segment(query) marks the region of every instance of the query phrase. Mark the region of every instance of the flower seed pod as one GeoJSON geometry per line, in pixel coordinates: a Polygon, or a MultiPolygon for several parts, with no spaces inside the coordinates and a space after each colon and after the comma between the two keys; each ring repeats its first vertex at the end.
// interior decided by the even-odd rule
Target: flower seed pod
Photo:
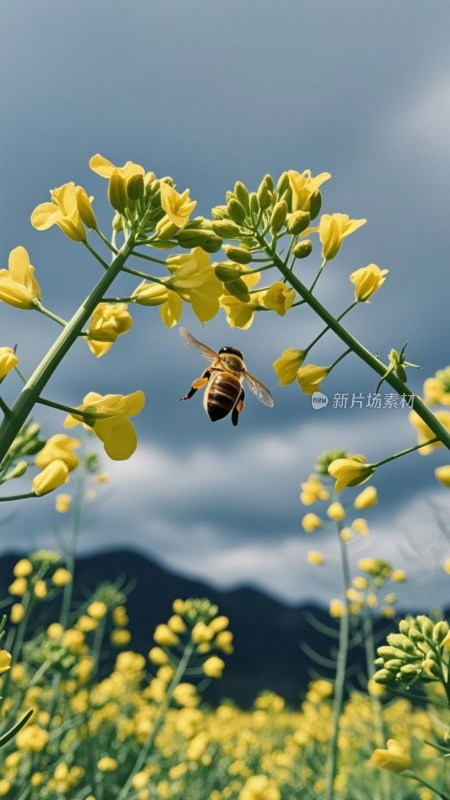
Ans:
{"type": "Polygon", "coordinates": [[[232,261],[241,264],[246,265],[250,263],[252,259],[252,255],[250,251],[242,247],[237,247],[230,245],[224,247],[226,256],[232,261]]]}
{"type": "Polygon", "coordinates": [[[300,259],[308,257],[312,251],[313,247],[311,240],[304,240],[303,242],[299,242],[293,249],[293,254],[295,257],[300,259]]]}

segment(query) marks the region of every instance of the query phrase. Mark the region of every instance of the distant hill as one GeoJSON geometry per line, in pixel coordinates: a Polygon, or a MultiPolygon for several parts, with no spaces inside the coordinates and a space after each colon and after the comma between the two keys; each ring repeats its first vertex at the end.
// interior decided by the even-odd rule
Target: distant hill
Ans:
{"type": "MultiPolygon", "coordinates": [[[[328,658],[335,647],[335,640],[311,626],[311,615],[322,625],[336,627],[325,610],[308,606],[290,607],[252,588],[243,587],[230,591],[220,591],[204,583],[181,576],[132,551],[119,550],[78,559],[75,576],[74,602],[84,600],[98,584],[105,581],[114,582],[119,578],[133,586],[127,602],[132,638],[130,648],[146,655],[152,644],[152,635],[156,625],[167,620],[171,613],[171,604],[176,597],[207,597],[218,605],[221,613],[229,617],[235,645],[235,654],[226,657],[227,665],[222,679],[211,684],[205,695],[206,699],[214,704],[225,698],[232,699],[242,707],[248,707],[261,690],[270,689],[283,696],[290,704],[298,705],[309,680],[327,671],[313,662],[308,654],[310,648],[320,653],[323,658],[328,658]]],[[[0,599],[7,597],[7,588],[12,580],[12,568],[21,555],[11,554],[0,557],[0,599]]],[[[363,653],[357,650],[352,655],[352,671],[355,675],[363,663],[363,653]]]]}

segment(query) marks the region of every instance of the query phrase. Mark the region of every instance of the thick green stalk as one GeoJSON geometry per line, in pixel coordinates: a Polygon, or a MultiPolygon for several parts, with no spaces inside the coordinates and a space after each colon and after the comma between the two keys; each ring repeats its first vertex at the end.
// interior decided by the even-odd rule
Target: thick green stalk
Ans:
{"type": "Polygon", "coordinates": [[[345,602],[345,614],[340,618],[339,642],[334,689],[332,728],[327,762],[326,785],[324,800],[332,800],[334,793],[334,783],[337,772],[337,764],[339,752],[338,745],[340,722],[343,708],[345,683],[349,643],[350,617],[350,605],[347,595],[347,591],[351,586],[350,570],[346,543],[341,538],[342,526],[339,522],[338,526],[341,557],[342,577],[345,602]]]}
{"type": "Polygon", "coordinates": [[[42,391],[58,366],[81,332],[97,305],[101,300],[120,271],[131,253],[134,245],[134,234],[131,234],[97,284],[70,320],[23,388],[11,410],[11,414],[5,417],[0,427],[0,463],[2,462],[12,443],[30,414],[42,391]]]}
{"type": "Polygon", "coordinates": [[[399,395],[411,396],[413,409],[446,447],[450,449],[450,431],[443,426],[432,412],[419,397],[414,394],[411,389],[392,372],[386,376],[388,367],[368,350],[343,327],[340,323],[318,300],[286,265],[282,258],[276,253],[271,252],[270,246],[264,238],[257,234],[259,242],[263,248],[272,258],[274,264],[286,280],[327,325],[346,345],[391,386],[399,395]]]}

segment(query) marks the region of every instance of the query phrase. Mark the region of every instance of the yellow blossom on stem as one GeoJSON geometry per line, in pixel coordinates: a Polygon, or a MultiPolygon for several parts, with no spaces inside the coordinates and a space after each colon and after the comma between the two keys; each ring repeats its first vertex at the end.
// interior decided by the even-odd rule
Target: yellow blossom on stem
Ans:
{"type": "Polygon", "coordinates": [[[77,187],[74,182],[69,182],[50,191],[52,202],[42,203],[35,208],[31,216],[31,224],[38,230],[46,230],[55,224],[61,229],[66,236],[75,241],[86,241],[87,237],[81,214],[82,213],[85,220],[89,223],[89,227],[96,227],[96,223],[90,200],[82,187],[77,187]]]}
{"type": "Polygon", "coordinates": [[[9,614],[9,619],[12,624],[19,624],[25,616],[25,610],[24,606],[20,603],[14,603],[11,607],[9,614]]]}
{"type": "Polygon", "coordinates": [[[324,564],[325,563],[325,559],[323,555],[323,554],[318,551],[309,551],[307,558],[308,562],[312,565],[316,566],[320,566],[324,564]]]}
{"type": "MultiPolygon", "coordinates": [[[[411,411],[408,416],[409,421],[416,429],[418,433],[418,443],[426,442],[431,439],[435,438],[435,434],[415,411],[411,411]]],[[[437,419],[441,422],[444,427],[450,430],[450,411],[438,411],[435,415],[437,419]]],[[[428,455],[437,447],[442,446],[442,442],[436,441],[420,448],[418,452],[422,455],[428,455]]]]}
{"type": "Polygon", "coordinates": [[[25,595],[27,591],[28,587],[28,583],[26,577],[18,576],[12,583],[8,588],[9,593],[15,596],[21,597],[25,595]]]}
{"type": "Polygon", "coordinates": [[[352,527],[359,535],[364,536],[368,535],[368,526],[366,520],[362,518],[358,518],[353,520],[352,527]]]}
{"type": "Polygon", "coordinates": [[[366,223],[367,219],[350,219],[347,214],[337,213],[331,215],[325,214],[321,218],[318,230],[320,239],[322,246],[322,254],[324,259],[329,260],[333,259],[339,251],[344,239],[366,223]]]}
{"type": "Polygon", "coordinates": [[[0,675],[10,670],[11,666],[11,662],[12,658],[10,653],[6,650],[2,649],[0,651],[0,675]]]}
{"type": "Polygon", "coordinates": [[[18,733],[15,740],[17,749],[37,753],[42,751],[47,745],[49,738],[48,732],[36,724],[33,724],[24,726],[18,733]]]}
{"type": "Polygon", "coordinates": [[[203,670],[205,674],[209,677],[214,678],[219,678],[222,676],[223,670],[225,666],[225,662],[217,656],[212,656],[203,663],[203,670]]]}
{"type": "Polygon", "coordinates": [[[412,768],[413,764],[412,760],[405,752],[403,747],[394,739],[389,739],[387,743],[387,749],[376,749],[372,755],[371,760],[372,764],[380,768],[391,772],[400,773],[412,768]]]}
{"type": "Polygon", "coordinates": [[[373,486],[369,486],[360,493],[357,496],[354,501],[354,507],[359,510],[365,509],[371,507],[377,503],[377,489],[373,486]]]}
{"type": "Polygon", "coordinates": [[[6,347],[0,347],[0,380],[6,377],[15,367],[20,362],[13,349],[13,348],[5,346],[6,347]]]}
{"type": "Polygon", "coordinates": [[[107,613],[107,608],[106,604],[102,601],[94,601],[87,607],[87,614],[96,620],[100,620],[104,618],[107,613]]]}
{"type": "Polygon", "coordinates": [[[65,427],[72,427],[81,423],[88,429],[92,429],[95,434],[103,443],[107,454],[114,460],[123,460],[129,458],[135,451],[137,444],[135,428],[128,418],[141,412],[145,402],[143,391],[137,391],[128,395],[115,395],[111,394],[103,396],[95,392],[90,392],[84,397],[83,404],[77,407],[77,410],[87,413],[90,417],[88,425],[85,418],[78,418],[71,413],[64,422],[65,427]]]}
{"type": "Polygon", "coordinates": [[[397,569],[392,572],[392,573],[390,577],[393,582],[405,582],[407,578],[406,572],[402,569],[397,569]]]}
{"type": "Polygon", "coordinates": [[[275,311],[279,316],[284,316],[292,305],[296,297],[296,293],[294,289],[289,288],[286,284],[281,281],[275,281],[268,289],[262,290],[258,294],[258,298],[261,305],[266,308],[275,311]]]}
{"type": "Polygon", "coordinates": [[[309,476],[308,480],[300,485],[302,489],[300,496],[301,502],[305,505],[310,505],[319,500],[328,500],[330,496],[329,491],[325,489],[319,478],[314,474],[309,476]]]}
{"type": "Polygon", "coordinates": [[[128,630],[122,629],[116,629],[111,632],[110,639],[111,643],[117,646],[123,646],[129,643],[131,639],[131,634],[128,630]]]}
{"type": "Polygon", "coordinates": [[[435,469],[434,473],[437,480],[444,485],[450,487],[450,465],[445,465],[435,469]]]}
{"type": "Polygon", "coordinates": [[[223,288],[221,281],[216,276],[215,271],[210,262],[209,255],[199,247],[194,247],[189,254],[175,255],[168,258],[166,264],[173,277],[168,282],[168,286],[173,290],[184,300],[190,303],[195,314],[201,322],[209,321],[217,314],[220,306],[219,301],[223,288]]]}
{"type": "Polygon", "coordinates": [[[329,372],[329,368],[310,364],[298,369],[296,375],[300,387],[305,394],[311,395],[315,392],[320,390],[321,383],[327,376],[329,372]]]}
{"type": "Polygon", "coordinates": [[[334,618],[340,618],[345,615],[346,611],[345,605],[343,601],[339,599],[333,599],[330,601],[329,612],[330,616],[334,618]]]}
{"type": "Polygon", "coordinates": [[[273,368],[279,380],[280,386],[288,385],[294,381],[297,375],[297,372],[303,363],[304,359],[306,355],[306,351],[295,349],[288,349],[282,352],[282,356],[273,363],[273,368]]]}
{"type": "Polygon", "coordinates": [[[19,246],[10,251],[8,262],[8,269],[0,269],[0,301],[18,308],[26,310],[36,309],[41,298],[41,291],[38,283],[34,277],[35,268],[30,264],[28,252],[24,247],[19,246]]]}
{"type": "Polygon", "coordinates": [[[380,288],[385,281],[385,277],[390,270],[385,269],[381,270],[376,264],[370,264],[353,272],[350,276],[350,280],[355,286],[355,300],[362,302],[368,302],[370,297],[380,288]]]}
{"type": "Polygon", "coordinates": [[[52,582],[55,586],[62,587],[71,583],[72,579],[72,575],[70,571],[65,568],[61,567],[56,569],[52,577],[52,582]]]}
{"type": "Polygon", "coordinates": [[[43,580],[37,580],[33,587],[34,595],[39,599],[44,599],[47,595],[47,586],[45,581],[43,580]]]}
{"type": "Polygon", "coordinates": [[[70,506],[72,498],[70,494],[63,494],[65,493],[56,495],[55,507],[57,512],[62,513],[66,513],[70,510],[70,506]]]}
{"type": "Polygon", "coordinates": [[[17,577],[28,577],[33,571],[33,566],[32,562],[28,559],[24,558],[19,560],[15,565],[13,570],[13,574],[17,577]]]}
{"type": "Polygon", "coordinates": [[[302,521],[302,525],[303,529],[307,532],[312,532],[318,528],[322,525],[322,520],[316,514],[312,513],[308,513],[303,517],[302,521]]]}
{"type": "Polygon", "coordinates": [[[335,490],[340,491],[347,487],[359,485],[370,478],[374,471],[372,465],[366,463],[364,456],[360,455],[353,455],[346,458],[335,459],[328,467],[328,471],[331,476],[336,479],[335,490]]]}
{"type": "Polygon", "coordinates": [[[443,405],[450,406],[450,367],[444,368],[446,369],[438,370],[433,378],[425,380],[423,389],[425,402],[433,404],[438,403],[443,405]]]}
{"type": "MultiPolygon", "coordinates": [[[[226,314],[227,322],[230,327],[238,327],[242,329],[248,329],[252,324],[254,317],[254,313],[262,307],[259,302],[258,298],[259,292],[249,295],[250,299],[246,299],[230,294],[225,293],[220,298],[220,306],[224,308],[226,314]]],[[[260,272],[246,274],[244,268],[241,268],[241,277],[240,279],[248,290],[252,289],[259,281],[261,277],[260,272]]]]}
{"type": "Polygon", "coordinates": [[[126,333],[131,329],[133,322],[131,315],[129,314],[127,304],[123,303],[112,304],[106,303],[100,303],[93,312],[87,333],[86,341],[91,351],[96,357],[100,357],[107,353],[118,337],[126,333]]]}
{"type": "Polygon", "coordinates": [[[32,489],[35,495],[41,496],[50,492],[57,488],[61,485],[66,482],[68,478],[69,470],[65,462],[60,459],[56,459],[46,466],[33,480],[32,489]]]}
{"type": "Polygon", "coordinates": [[[292,212],[299,211],[310,212],[311,206],[311,197],[316,194],[323,183],[331,178],[331,174],[327,172],[321,173],[313,178],[310,170],[306,170],[302,173],[292,170],[288,171],[289,182],[292,193],[292,212]]]}
{"type": "Polygon", "coordinates": [[[80,440],[65,434],[56,434],[49,438],[42,449],[40,450],[35,459],[35,465],[41,468],[46,467],[54,461],[58,459],[64,462],[70,471],[76,468],[79,463],[78,457],[73,451],[81,445],[80,440]]]}
{"type": "Polygon", "coordinates": [[[108,189],[108,196],[112,207],[120,213],[125,212],[130,196],[134,193],[133,188],[140,182],[143,189],[143,182],[145,171],[142,166],[133,162],[127,161],[122,167],[118,167],[100,154],[96,154],[90,159],[89,166],[95,173],[109,180],[108,189]]]}
{"type": "Polygon", "coordinates": [[[328,507],[327,511],[327,515],[331,520],[339,522],[345,520],[345,510],[340,502],[334,502],[328,507]]]}
{"type": "Polygon", "coordinates": [[[160,312],[162,321],[170,328],[178,324],[182,314],[182,301],[180,296],[165,285],[145,281],[137,287],[133,293],[133,302],[143,305],[150,306],[161,306],[160,312]]]}
{"type": "Polygon", "coordinates": [[[161,197],[161,205],[170,221],[179,228],[183,228],[188,223],[191,212],[195,209],[197,202],[190,199],[190,190],[186,189],[181,195],[175,189],[163,180],[160,185],[161,197]]]}

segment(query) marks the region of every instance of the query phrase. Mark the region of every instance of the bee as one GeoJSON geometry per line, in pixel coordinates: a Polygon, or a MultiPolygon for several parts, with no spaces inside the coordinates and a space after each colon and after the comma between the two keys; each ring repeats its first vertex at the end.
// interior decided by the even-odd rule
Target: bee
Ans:
{"type": "Polygon", "coordinates": [[[196,339],[184,328],[180,328],[180,334],[187,346],[209,359],[211,363],[201,376],[194,381],[189,391],[180,400],[188,400],[195,394],[198,389],[205,388],[203,402],[206,413],[213,422],[226,417],[231,411],[231,419],[233,426],[237,426],[240,414],[244,408],[245,393],[242,385],[245,378],[250,389],[263,404],[272,407],[273,399],[268,389],[257,379],[247,371],[242,354],[239,350],[228,346],[222,347],[218,353],[196,339]]]}

